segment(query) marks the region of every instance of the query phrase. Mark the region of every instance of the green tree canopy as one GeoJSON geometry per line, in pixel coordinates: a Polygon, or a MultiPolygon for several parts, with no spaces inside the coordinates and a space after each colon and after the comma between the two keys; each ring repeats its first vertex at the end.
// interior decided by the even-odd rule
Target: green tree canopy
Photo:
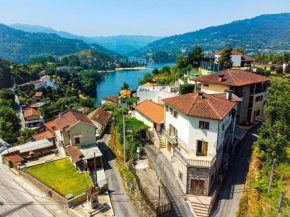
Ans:
{"type": "Polygon", "coordinates": [[[194,66],[195,65],[200,65],[200,61],[204,58],[203,52],[202,54],[203,51],[201,46],[196,45],[191,53],[188,54],[188,63],[194,66]]]}
{"type": "Polygon", "coordinates": [[[223,51],[221,56],[218,61],[218,64],[224,69],[231,69],[233,65],[233,63],[231,59],[231,56],[232,48],[228,47],[226,47],[223,51]]]}

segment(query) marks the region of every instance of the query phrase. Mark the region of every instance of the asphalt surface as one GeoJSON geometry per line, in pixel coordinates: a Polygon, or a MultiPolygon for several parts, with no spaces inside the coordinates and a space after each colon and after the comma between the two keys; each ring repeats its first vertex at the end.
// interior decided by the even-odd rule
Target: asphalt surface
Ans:
{"type": "Polygon", "coordinates": [[[241,193],[241,191],[243,188],[249,167],[249,162],[251,157],[252,151],[251,145],[257,140],[257,131],[260,125],[260,124],[248,131],[246,135],[243,140],[239,142],[236,151],[236,155],[233,159],[233,161],[229,163],[228,169],[222,185],[219,192],[211,213],[211,217],[234,217],[238,209],[238,205],[241,193]]]}
{"type": "Polygon", "coordinates": [[[171,164],[161,151],[153,145],[145,145],[145,149],[149,160],[152,165],[155,169],[156,173],[158,176],[162,181],[164,185],[167,189],[169,193],[169,196],[173,205],[173,215],[176,216],[190,217],[193,216],[193,215],[188,204],[184,201],[185,196],[182,192],[176,180],[176,177],[173,171],[172,165],[171,164]]]}
{"type": "Polygon", "coordinates": [[[4,203],[4,205],[0,207],[0,216],[19,217],[25,216],[26,217],[49,217],[54,216],[49,212],[38,202],[27,192],[16,183],[9,178],[1,169],[0,171],[0,202],[4,203]]]}
{"type": "Polygon", "coordinates": [[[136,217],[138,216],[135,211],[133,206],[125,191],[121,177],[114,157],[107,145],[110,138],[110,134],[107,132],[103,137],[102,139],[98,141],[99,143],[99,147],[101,151],[103,154],[103,162],[106,176],[108,180],[108,184],[109,192],[111,199],[111,203],[112,203],[115,214],[118,217],[136,217]]]}

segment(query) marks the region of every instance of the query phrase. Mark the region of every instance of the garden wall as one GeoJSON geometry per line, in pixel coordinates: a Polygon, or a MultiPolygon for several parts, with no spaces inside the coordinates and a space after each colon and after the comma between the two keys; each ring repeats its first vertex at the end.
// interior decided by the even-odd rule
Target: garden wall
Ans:
{"type": "Polygon", "coordinates": [[[72,199],[68,201],[68,206],[71,207],[79,204],[80,203],[81,203],[87,200],[87,195],[84,193],[80,195],[75,197],[72,199]]]}

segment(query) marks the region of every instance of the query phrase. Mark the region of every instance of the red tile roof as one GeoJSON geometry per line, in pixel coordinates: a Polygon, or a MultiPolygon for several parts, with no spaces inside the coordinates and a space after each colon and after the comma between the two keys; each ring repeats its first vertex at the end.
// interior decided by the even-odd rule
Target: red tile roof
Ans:
{"type": "Polygon", "coordinates": [[[109,119],[111,114],[110,113],[106,111],[101,108],[97,108],[97,109],[88,114],[87,118],[88,117],[90,119],[100,123],[100,124],[105,125],[109,119]]]}
{"type": "Polygon", "coordinates": [[[45,139],[45,135],[46,137],[46,139],[52,139],[56,137],[49,131],[45,131],[43,132],[42,132],[38,134],[32,136],[32,138],[36,141],[45,139]]]}
{"type": "Polygon", "coordinates": [[[110,95],[112,96],[108,96],[104,98],[102,98],[102,100],[106,100],[112,102],[112,103],[116,103],[117,105],[118,95],[110,95]]]}
{"type": "Polygon", "coordinates": [[[163,121],[164,119],[164,107],[162,104],[158,104],[149,100],[146,100],[136,106],[135,109],[147,117],[151,120],[156,123],[159,123],[163,121]]]}
{"type": "MultiPolygon", "coordinates": [[[[243,55],[243,54],[237,51],[233,50],[231,52],[232,55],[243,55]]],[[[214,54],[221,55],[222,54],[224,50],[220,51],[219,51],[214,54]]]]}
{"type": "MultiPolygon", "coordinates": [[[[210,94],[212,95],[219,98],[226,100],[226,95],[228,94],[224,93],[218,93],[214,94],[210,94]]],[[[232,98],[231,101],[236,102],[240,102],[243,100],[234,94],[232,94],[232,98]]]]}
{"type": "Polygon", "coordinates": [[[90,197],[99,193],[100,191],[101,190],[97,190],[95,187],[91,187],[91,188],[84,192],[89,196],[90,196],[90,197]]]}
{"type": "Polygon", "coordinates": [[[55,121],[56,120],[52,120],[52,121],[45,123],[44,124],[44,125],[49,131],[53,132],[54,130],[58,130],[57,125],[55,121]]]}
{"type": "Polygon", "coordinates": [[[30,109],[26,109],[24,112],[24,118],[27,118],[31,116],[41,116],[41,112],[33,109],[34,108],[28,108],[30,109]]]}
{"type": "Polygon", "coordinates": [[[29,106],[32,108],[38,108],[40,106],[36,103],[29,106]]]}
{"type": "Polygon", "coordinates": [[[242,60],[249,61],[255,61],[255,59],[244,55],[242,55],[242,60]]]}
{"type": "Polygon", "coordinates": [[[66,152],[71,158],[74,163],[81,161],[81,156],[83,156],[83,154],[79,149],[77,146],[72,146],[64,150],[66,151],[66,152]]]}
{"type": "Polygon", "coordinates": [[[60,118],[55,119],[55,121],[59,130],[62,131],[65,129],[69,129],[72,126],[78,123],[79,122],[81,122],[94,126],[94,125],[88,117],[84,114],[80,112],[68,110],[69,111],[65,111],[67,112],[62,113],[60,118]]]}
{"type": "Polygon", "coordinates": [[[192,81],[196,81],[206,83],[210,83],[221,84],[231,86],[242,86],[257,83],[263,82],[272,80],[270,78],[253,73],[244,71],[245,70],[238,70],[228,69],[230,70],[226,70],[195,78],[191,79],[192,81]],[[224,74],[223,79],[221,82],[218,80],[219,76],[220,73],[224,74]]]}
{"type": "Polygon", "coordinates": [[[77,110],[80,112],[86,111],[84,112],[86,112],[91,108],[87,107],[82,107],[77,110]]]}
{"type": "Polygon", "coordinates": [[[41,98],[43,94],[42,92],[36,92],[34,96],[34,97],[41,98]]]}
{"type": "Polygon", "coordinates": [[[164,99],[162,100],[165,104],[170,106],[178,110],[187,115],[192,116],[204,118],[220,120],[224,119],[226,115],[230,112],[235,105],[237,103],[231,101],[222,99],[218,97],[208,94],[203,93],[203,99],[199,98],[199,93],[189,93],[191,94],[187,94],[175,97],[164,99]]]}
{"type": "Polygon", "coordinates": [[[11,156],[5,156],[6,159],[13,162],[13,163],[22,162],[24,161],[24,159],[18,155],[13,155],[11,156]]]}

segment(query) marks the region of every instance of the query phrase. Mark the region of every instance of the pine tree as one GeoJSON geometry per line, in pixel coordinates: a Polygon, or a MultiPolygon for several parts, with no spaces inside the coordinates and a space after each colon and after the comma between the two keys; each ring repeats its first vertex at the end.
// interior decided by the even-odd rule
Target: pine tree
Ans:
{"type": "Polygon", "coordinates": [[[221,56],[218,61],[218,64],[224,69],[231,69],[233,65],[233,63],[231,59],[231,56],[232,48],[228,47],[226,47],[223,51],[221,56]]]}

